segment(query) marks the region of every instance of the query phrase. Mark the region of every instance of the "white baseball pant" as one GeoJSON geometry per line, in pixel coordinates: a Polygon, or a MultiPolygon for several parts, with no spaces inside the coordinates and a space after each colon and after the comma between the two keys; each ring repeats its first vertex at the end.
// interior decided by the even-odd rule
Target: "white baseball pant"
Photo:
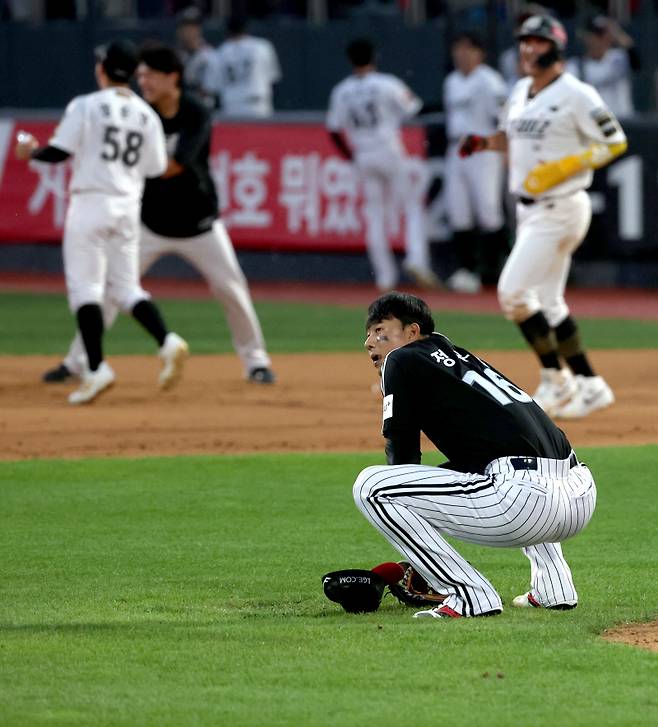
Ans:
{"type": "Polygon", "coordinates": [[[430,267],[429,250],[426,229],[424,202],[425,186],[423,181],[415,178],[413,166],[407,157],[395,150],[379,150],[375,152],[361,152],[354,161],[361,181],[364,197],[364,212],[366,223],[366,244],[370,261],[374,272],[376,285],[383,290],[395,287],[399,276],[394,256],[390,246],[388,230],[390,218],[404,211],[405,264],[417,268],[426,269],[430,267]]]}
{"type": "Polygon", "coordinates": [[[445,182],[446,186],[447,212],[451,228],[455,231],[466,231],[478,227],[483,232],[493,232],[498,230],[504,225],[503,198],[504,164],[502,155],[496,152],[485,152],[465,158],[458,157],[458,144],[451,144],[447,150],[445,182]]]}
{"type": "MultiPolygon", "coordinates": [[[[233,345],[242,362],[246,375],[254,368],[270,367],[271,361],[266,351],[262,330],[250,296],[246,279],[240,267],[231,242],[223,222],[216,220],[210,231],[190,238],[171,238],[159,236],[142,225],[139,249],[139,272],[143,275],[157,259],[168,254],[178,255],[193,265],[205,278],[213,295],[223,306],[231,333],[233,345]]],[[[85,362],[84,349],[79,334],[72,343],[64,363],[74,373],[80,373],[85,362]]],[[[107,301],[103,306],[105,324],[108,329],[116,318],[118,310],[107,301]]]]}
{"type": "Polygon", "coordinates": [[[67,212],[63,240],[63,259],[69,306],[73,313],[86,304],[100,304],[107,299],[124,311],[131,310],[138,301],[151,297],[140,285],[138,264],[139,202],[105,194],[89,192],[72,194],[67,212]]]}
{"type": "Polygon", "coordinates": [[[572,255],[584,239],[591,221],[591,203],[588,194],[582,190],[568,196],[542,200],[530,205],[517,204],[517,229],[515,243],[500,276],[498,284],[498,299],[506,318],[515,322],[521,322],[542,310],[551,328],[555,327],[569,315],[569,309],[565,301],[564,296],[572,255]]]}
{"type": "Polygon", "coordinates": [[[484,475],[458,472],[424,465],[371,466],[360,472],[353,489],[355,502],[365,516],[437,592],[448,594],[444,604],[466,617],[502,609],[502,601],[492,584],[443,538],[447,535],[467,542],[496,547],[522,547],[531,564],[531,591],[540,604],[547,607],[567,602],[576,603],[578,598],[569,568],[559,543],[575,535],[587,525],[595,508],[596,486],[589,470],[572,456],[565,460],[517,457],[496,459],[487,466],[484,475]]]}

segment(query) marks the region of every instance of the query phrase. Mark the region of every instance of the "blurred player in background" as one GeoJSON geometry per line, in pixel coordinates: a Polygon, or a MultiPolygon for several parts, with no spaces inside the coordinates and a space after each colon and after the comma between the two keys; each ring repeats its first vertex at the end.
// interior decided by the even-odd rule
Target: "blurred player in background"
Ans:
{"type": "Polygon", "coordinates": [[[465,155],[489,149],[508,153],[510,192],[517,197],[517,232],[514,247],[501,274],[498,286],[499,301],[506,317],[516,323],[541,362],[541,381],[534,397],[546,412],[558,418],[580,418],[614,403],[614,395],[603,378],[595,374],[582,344],[578,328],[563,297],[572,255],[585,238],[591,219],[591,201],[585,190],[591,185],[594,170],[603,166],[626,150],[626,137],[618,122],[593,87],[564,72],[563,54],[566,47],[567,35],[562,25],[549,16],[531,16],[519,31],[521,66],[526,76],[516,84],[502,114],[498,133],[487,137],[473,135],[463,138],[460,152],[465,155]],[[567,368],[561,368],[561,359],[566,362],[567,368]]]}
{"type": "Polygon", "coordinates": [[[424,200],[419,198],[413,187],[400,130],[401,122],[419,112],[422,103],[402,81],[393,75],[377,72],[374,47],[368,39],[358,39],[348,44],[347,55],[354,68],[352,75],[340,82],[331,92],[326,124],[333,142],[341,155],[353,162],[360,178],[364,196],[366,224],[366,244],[377,287],[383,291],[392,289],[396,285],[399,275],[395,259],[387,235],[387,219],[391,209],[405,211],[405,258],[403,266],[417,284],[427,287],[439,287],[439,281],[431,269],[425,222],[424,200]]]}
{"type": "MultiPolygon", "coordinates": [[[[168,162],[163,175],[146,183],[142,205],[142,224],[139,254],[139,268],[142,274],[158,259],[167,254],[176,254],[194,266],[206,279],[212,293],[223,306],[232,335],[234,347],[241,359],[247,381],[268,385],[275,381],[260,325],[250,297],[248,287],[224,224],[217,217],[219,207],[215,187],[208,168],[211,126],[209,111],[197,100],[181,91],[182,63],[172,48],[156,46],[143,50],[137,72],[137,80],[142,93],[161,119],[167,140],[168,162]]],[[[79,340],[75,339],[62,365],[44,375],[47,382],[60,381],[80,372],[82,348],[79,340]]],[[[104,312],[106,325],[110,326],[116,317],[116,308],[107,301],[104,312]]]]}
{"type": "Polygon", "coordinates": [[[176,31],[178,52],[184,66],[183,80],[186,91],[199,97],[208,108],[213,108],[216,104],[215,96],[205,92],[203,85],[214,56],[214,48],[204,39],[202,26],[203,18],[201,11],[193,5],[180,12],[178,18],[176,31]]]}
{"type": "Polygon", "coordinates": [[[637,70],[642,66],[631,36],[624,32],[616,20],[598,14],[587,21],[584,29],[583,38],[586,53],[581,57],[568,59],[567,70],[572,74],[595,87],[610,110],[618,117],[627,117],[634,113],[632,93],[632,72],[637,70]]]}
{"type": "Polygon", "coordinates": [[[204,86],[205,91],[219,96],[222,113],[229,116],[260,117],[269,117],[273,113],[272,94],[272,87],[281,77],[281,71],[274,45],[266,39],[255,37],[247,33],[247,22],[245,16],[233,15],[227,21],[228,38],[215,50],[212,62],[207,70],[204,86]]]}
{"type": "Polygon", "coordinates": [[[458,153],[458,141],[469,132],[486,137],[496,130],[500,111],[506,99],[506,88],[501,75],[484,63],[485,52],[482,40],[475,33],[465,32],[455,36],[451,49],[455,69],[445,79],[443,93],[448,143],[445,182],[448,220],[452,229],[458,268],[446,281],[448,287],[456,292],[476,293],[480,290],[482,281],[495,284],[504,258],[508,251],[503,209],[503,186],[504,172],[502,156],[495,152],[486,152],[477,157],[461,158],[458,153]]]}
{"type": "Polygon", "coordinates": [[[159,311],[139,284],[138,260],[139,208],[145,177],[157,177],[165,171],[167,160],[162,125],[153,110],[130,90],[129,83],[137,65],[137,50],[129,41],[116,41],[98,50],[95,74],[100,91],[72,99],[48,146],[39,149],[36,138],[20,134],[16,151],[18,158],[57,163],[73,156],[73,169],[63,241],[64,266],[69,304],[77,319],[81,349],[85,354],[84,366],[80,366],[81,386],[68,397],[71,404],[87,404],[114,383],[115,373],[104,360],[102,343],[104,324],[101,306],[104,300],[111,300],[114,306],[130,313],[158,342],[164,363],[160,378],[161,388],[169,388],[178,380],[189,347],[176,333],[169,333],[159,311]]]}

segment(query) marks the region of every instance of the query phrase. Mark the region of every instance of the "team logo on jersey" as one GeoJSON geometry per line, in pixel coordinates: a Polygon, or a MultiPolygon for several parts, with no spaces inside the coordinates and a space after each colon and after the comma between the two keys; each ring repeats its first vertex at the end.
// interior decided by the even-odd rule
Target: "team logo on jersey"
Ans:
{"type": "Polygon", "coordinates": [[[607,108],[598,108],[589,113],[600,128],[605,137],[613,136],[617,132],[618,128],[617,120],[607,108]]]}
{"type": "Polygon", "coordinates": [[[522,118],[511,121],[511,130],[512,134],[518,137],[523,137],[535,139],[540,139],[545,137],[547,129],[551,126],[551,121],[547,119],[537,119],[522,118]]]}
{"type": "Polygon", "coordinates": [[[384,397],[383,402],[383,415],[382,417],[383,421],[393,416],[393,393],[384,397]]]}

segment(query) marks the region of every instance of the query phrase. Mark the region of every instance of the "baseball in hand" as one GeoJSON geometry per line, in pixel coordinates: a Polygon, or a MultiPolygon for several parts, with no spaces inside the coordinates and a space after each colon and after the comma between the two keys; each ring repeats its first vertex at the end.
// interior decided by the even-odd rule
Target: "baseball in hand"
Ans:
{"type": "Polygon", "coordinates": [[[18,159],[24,160],[29,159],[32,151],[38,147],[38,143],[35,137],[28,132],[22,131],[18,131],[16,135],[16,141],[15,154],[18,159]]]}

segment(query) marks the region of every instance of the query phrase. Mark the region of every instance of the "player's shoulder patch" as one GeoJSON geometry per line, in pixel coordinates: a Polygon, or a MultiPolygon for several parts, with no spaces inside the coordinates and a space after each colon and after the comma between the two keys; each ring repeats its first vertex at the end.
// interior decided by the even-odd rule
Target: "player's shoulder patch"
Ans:
{"type": "Polygon", "coordinates": [[[393,401],[394,395],[391,394],[384,396],[383,401],[382,417],[382,421],[385,421],[387,419],[392,418],[393,414],[393,401]]]}

